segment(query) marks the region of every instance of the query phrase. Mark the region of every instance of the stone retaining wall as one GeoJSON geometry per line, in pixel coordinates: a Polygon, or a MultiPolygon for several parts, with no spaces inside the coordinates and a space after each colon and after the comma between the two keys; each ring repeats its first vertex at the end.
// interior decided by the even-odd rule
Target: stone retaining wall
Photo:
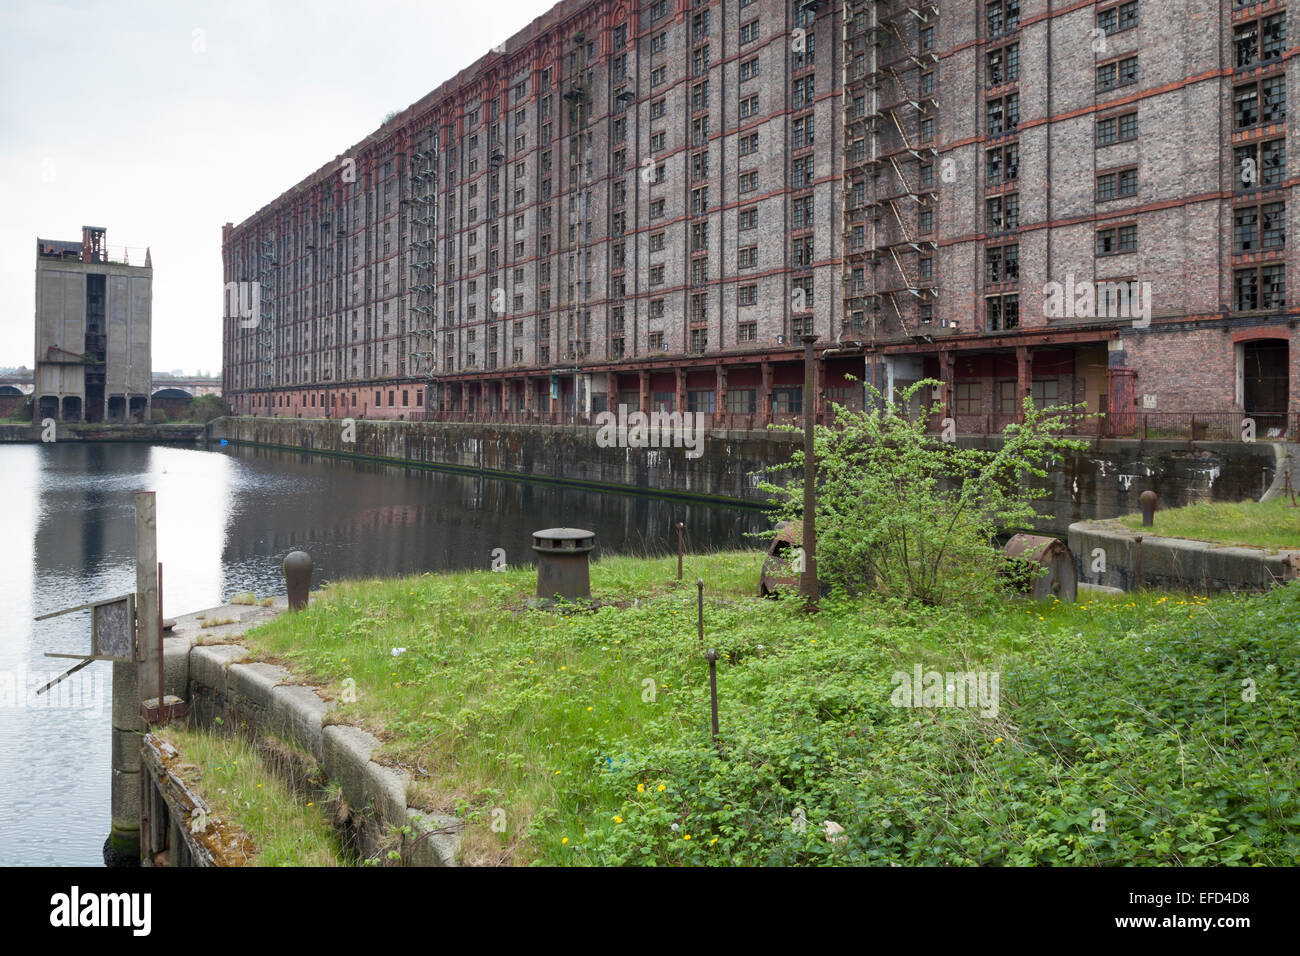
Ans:
{"type": "Polygon", "coordinates": [[[1100,522],[1080,522],[1069,526],[1068,541],[1081,582],[1129,590],[1139,586],[1186,591],[1202,594],[1219,591],[1264,591],[1300,576],[1300,552],[1271,552],[1264,549],[1225,546],[1216,543],[1146,534],[1100,522]],[[1138,535],[1141,535],[1141,583],[1136,574],[1138,535]],[[1105,570],[1094,570],[1103,561],[1105,570]]]}
{"type": "MultiPolygon", "coordinates": [[[[685,449],[600,448],[595,427],[355,421],[349,443],[341,420],[239,417],[218,419],[209,426],[209,440],[235,443],[498,477],[562,483],[598,489],[761,505],[766,499],[757,487],[763,468],[788,461],[792,452],[801,446],[801,436],[775,431],[707,431],[701,458],[686,458],[685,449]]],[[[1088,449],[1072,455],[1045,480],[1050,493],[1036,504],[1046,517],[1035,524],[1036,530],[1063,536],[1071,523],[1138,512],[1141,491],[1156,490],[1165,509],[1202,501],[1258,500],[1274,482],[1285,446],[1270,443],[1094,440],[1088,449]]],[[[999,447],[1001,438],[959,437],[962,446],[999,447]]]]}
{"type": "Polygon", "coordinates": [[[407,806],[408,774],[370,759],[382,742],[361,728],[328,722],[335,704],[322,698],[313,688],[292,682],[294,677],[281,666],[247,661],[247,649],[237,644],[194,646],[189,654],[188,702],[193,725],[206,730],[234,729],[256,740],[268,735],[288,741],[312,756],[323,779],[339,785],[345,809],[334,820],[361,857],[374,857],[390,848],[398,848],[404,866],[453,866],[460,825],[454,818],[429,813],[407,806]]]}
{"type": "Polygon", "coordinates": [[[236,640],[249,628],[284,611],[286,602],[280,597],[275,607],[229,606],[179,617],[170,636],[164,640],[164,690],[187,701],[190,726],[212,733],[242,732],[259,752],[294,784],[306,780],[337,783],[342,793],[333,819],[347,847],[363,858],[373,858],[397,849],[403,866],[453,866],[462,825],[457,819],[407,806],[408,774],[370,759],[382,742],[360,728],[330,722],[335,705],[279,666],[248,661],[249,651],[236,640]],[[231,622],[204,628],[204,622],[231,622]]]}

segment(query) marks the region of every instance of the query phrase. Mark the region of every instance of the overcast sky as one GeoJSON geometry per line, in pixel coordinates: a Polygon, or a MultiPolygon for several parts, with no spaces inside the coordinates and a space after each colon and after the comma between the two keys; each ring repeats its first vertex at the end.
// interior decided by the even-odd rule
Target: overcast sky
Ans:
{"type": "Polygon", "coordinates": [[[151,248],[153,268],[153,370],[218,371],[221,363],[221,226],[244,219],[376,128],[387,113],[405,108],[550,8],[554,0],[309,0],[123,0],[119,2],[0,0],[0,366],[33,366],[35,238],[80,241],[82,225],[104,226],[109,247],[151,248]]]}

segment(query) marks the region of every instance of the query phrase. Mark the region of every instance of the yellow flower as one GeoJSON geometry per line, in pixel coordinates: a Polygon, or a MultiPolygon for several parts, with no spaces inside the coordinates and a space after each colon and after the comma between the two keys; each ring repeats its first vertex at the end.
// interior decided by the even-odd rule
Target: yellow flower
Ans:
{"type": "Polygon", "coordinates": [[[590,706],[588,706],[587,709],[588,712],[592,711],[594,708],[590,706]]]}
{"type": "Polygon", "coordinates": [[[619,816],[615,815],[613,818],[614,822],[621,824],[624,820],[619,816]]]}
{"type": "Polygon", "coordinates": [[[690,834],[686,834],[685,836],[684,834],[684,840],[688,841],[692,838],[690,834]]]}
{"type": "Polygon", "coordinates": [[[561,771],[559,770],[554,771],[555,775],[560,775],[561,773],[561,771]]]}
{"type": "Polygon", "coordinates": [[[714,845],[718,842],[718,838],[714,837],[710,842],[710,845],[714,845]]]}
{"type": "Polygon", "coordinates": [[[562,845],[566,845],[569,841],[567,837],[561,839],[563,840],[561,841],[562,845]]]}
{"type": "Polygon", "coordinates": [[[643,793],[644,791],[644,784],[639,783],[637,786],[637,791],[643,793]]]}
{"type": "Polygon", "coordinates": [[[999,736],[999,737],[996,738],[995,743],[999,743],[1003,741],[1003,738],[999,736]]]}
{"type": "Polygon", "coordinates": [[[658,792],[662,792],[666,789],[665,785],[661,784],[657,787],[658,792]]]}

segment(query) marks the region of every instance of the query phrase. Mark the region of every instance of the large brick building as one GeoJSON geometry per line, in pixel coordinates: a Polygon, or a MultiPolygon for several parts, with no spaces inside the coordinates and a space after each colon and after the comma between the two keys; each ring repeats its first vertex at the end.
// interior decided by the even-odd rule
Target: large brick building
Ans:
{"type": "Polygon", "coordinates": [[[566,0],[225,235],[225,393],[238,413],[303,416],[580,418],[615,404],[705,411],[730,424],[755,424],[802,408],[801,336],[818,335],[818,400],[863,401],[849,374],[887,388],[931,376],[962,430],[989,428],[1014,416],[1021,397],[1085,403],[1121,434],[1143,417],[1257,418],[1265,434],[1300,412],[1300,351],[1292,346],[1295,310],[1287,307],[1286,79],[1292,63],[1285,3],[1232,0],[847,0],[566,0]]]}

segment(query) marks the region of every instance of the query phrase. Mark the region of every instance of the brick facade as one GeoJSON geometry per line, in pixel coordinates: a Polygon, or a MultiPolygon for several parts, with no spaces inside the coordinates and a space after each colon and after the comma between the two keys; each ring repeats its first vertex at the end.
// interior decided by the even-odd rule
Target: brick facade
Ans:
{"type": "Polygon", "coordinates": [[[1300,367],[1285,290],[1287,263],[1286,83],[1292,49],[1285,3],[1190,0],[1047,1],[759,0],[566,0],[224,236],[225,281],[260,285],[225,316],[225,390],[237,412],[292,415],[581,417],[623,401],[770,418],[792,408],[778,390],[801,382],[799,336],[813,331],[824,354],[818,399],[862,401],[843,373],[885,386],[932,375],[951,386],[940,393],[962,427],[985,427],[1014,412],[1020,397],[1086,403],[1089,412],[1300,413],[1300,367]],[[1150,294],[1136,322],[1113,297],[1092,311],[1052,313],[1051,282],[1071,291],[1094,281],[1150,294]]]}

